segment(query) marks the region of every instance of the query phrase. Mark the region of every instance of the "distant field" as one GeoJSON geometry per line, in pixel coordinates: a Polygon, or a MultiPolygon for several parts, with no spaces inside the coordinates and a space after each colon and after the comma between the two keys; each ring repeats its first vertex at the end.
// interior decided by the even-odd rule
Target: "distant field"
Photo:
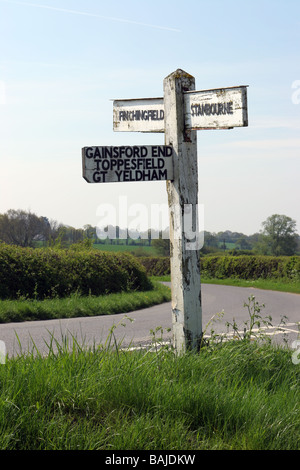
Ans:
{"type": "Polygon", "coordinates": [[[108,244],[94,244],[93,247],[98,250],[102,251],[119,252],[117,251],[124,252],[128,252],[134,254],[139,254],[147,256],[157,256],[157,253],[154,247],[150,246],[134,245],[118,244],[120,245],[112,244],[114,245],[108,244]]]}
{"type": "MultiPolygon", "coordinates": [[[[122,239],[119,245],[115,244],[95,244],[92,246],[96,249],[103,251],[108,251],[119,252],[117,251],[125,252],[129,252],[133,254],[139,254],[147,256],[158,256],[157,252],[154,247],[145,245],[131,245],[133,244],[126,245],[122,239]]],[[[235,243],[226,242],[226,250],[231,250],[235,248],[235,243]]],[[[223,247],[223,243],[219,243],[220,253],[224,253],[223,247]]]]}
{"type": "MultiPolygon", "coordinates": [[[[226,250],[232,250],[236,248],[235,243],[233,242],[225,242],[226,250]]],[[[223,250],[224,246],[224,244],[225,243],[221,242],[220,241],[218,245],[221,250],[223,250]]]]}

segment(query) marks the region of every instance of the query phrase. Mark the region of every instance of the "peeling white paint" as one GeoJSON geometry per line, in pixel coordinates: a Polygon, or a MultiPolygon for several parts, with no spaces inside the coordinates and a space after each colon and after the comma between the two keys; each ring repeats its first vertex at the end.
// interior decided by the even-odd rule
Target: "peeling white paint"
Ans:
{"type": "Polygon", "coordinates": [[[173,158],[174,178],[173,182],[167,180],[167,187],[170,217],[171,270],[172,308],[173,330],[173,338],[174,346],[178,353],[183,353],[189,348],[198,348],[202,337],[202,318],[199,250],[187,250],[188,241],[185,237],[184,226],[184,204],[191,204],[196,208],[198,201],[197,136],[195,131],[185,132],[184,119],[184,106],[183,91],[194,89],[195,81],[193,77],[180,70],[178,70],[164,79],[165,135],[165,145],[173,145],[173,158]]]}

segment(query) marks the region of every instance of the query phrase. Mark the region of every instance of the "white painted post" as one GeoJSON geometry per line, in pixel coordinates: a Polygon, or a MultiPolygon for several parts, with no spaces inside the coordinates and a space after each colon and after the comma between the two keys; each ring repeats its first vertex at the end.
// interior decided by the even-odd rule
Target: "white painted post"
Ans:
{"type": "Polygon", "coordinates": [[[198,195],[197,142],[196,130],[185,130],[184,92],[195,89],[195,78],[179,69],[164,79],[165,140],[165,145],[173,145],[174,180],[166,182],[168,195],[170,226],[171,274],[172,305],[173,340],[175,349],[178,353],[183,353],[190,349],[199,349],[202,338],[202,317],[200,271],[200,257],[198,249],[188,249],[191,245],[185,236],[184,219],[184,212],[188,205],[192,205],[195,223],[193,227],[198,227],[197,215],[198,195]]]}

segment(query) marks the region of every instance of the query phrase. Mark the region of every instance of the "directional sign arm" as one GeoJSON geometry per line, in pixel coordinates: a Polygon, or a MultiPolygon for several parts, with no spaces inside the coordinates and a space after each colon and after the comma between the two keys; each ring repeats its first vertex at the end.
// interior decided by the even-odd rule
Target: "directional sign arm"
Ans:
{"type": "Polygon", "coordinates": [[[248,126],[247,101],[247,86],[240,86],[214,90],[184,92],[185,116],[185,124],[186,128],[195,130],[212,129],[231,129],[234,127],[241,127],[248,126]]]}

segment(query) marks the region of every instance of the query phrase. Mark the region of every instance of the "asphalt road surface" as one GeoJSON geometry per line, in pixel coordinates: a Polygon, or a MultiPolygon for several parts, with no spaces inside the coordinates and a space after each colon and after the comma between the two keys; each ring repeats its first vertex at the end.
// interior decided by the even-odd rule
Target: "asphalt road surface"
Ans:
{"type": "MultiPolygon", "coordinates": [[[[145,345],[152,343],[150,331],[160,326],[164,329],[163,338],[167,341],[171,338],[172,333],[165,330],[172,327],[171,308],[170,302],[153,307],[132,312],[126,315],[134,321],[127,321],[124,314],[82,318],[0,324],[0,340],[4,342],[9,356],[34,351],[34,344],[41,354],[47,354],[48,346],[53,338],[60,343],[67,340],[71,346],[74,337],[79,344],[88,346],[104,344],[108,337],[111,328],[115,325],[114,332],[115,338],[121,347],[145,345]],[[121,320],[126,326],[120,325],[121,320]]],[[[288,317],[283,331],[279,332],[274,328],[266,330],[266,334],[272,334],[274,341],[282,342],[284,332],[289,345],[296,340],[300,340],[298,325],[300,321],[300,295],[294,294],[248,288],[202,284],[202,322],[204,331],[211,318],[219,312],[224,311],[222,319],[208,326],[205,333],[209,335],[212,327],[218,333],[227,331],[225,322],[235,320],[242,332],[245,321],[249,320],[248,312],[244,305],[250,295],[254,295],[259,304],[265,304],[260,313],[261,317],[271,314],[273,327],[277,327],[280,323],[282,314],[288,317]]]]}

